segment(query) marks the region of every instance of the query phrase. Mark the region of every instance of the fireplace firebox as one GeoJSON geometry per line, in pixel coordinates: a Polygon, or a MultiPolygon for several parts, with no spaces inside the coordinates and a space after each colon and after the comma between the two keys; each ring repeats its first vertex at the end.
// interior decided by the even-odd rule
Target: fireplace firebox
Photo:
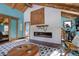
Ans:
{"type": "Polygon", "coordinates": [[[52,38],[52,32],[34,32],[34,36],[47,38],[52,38]]]}

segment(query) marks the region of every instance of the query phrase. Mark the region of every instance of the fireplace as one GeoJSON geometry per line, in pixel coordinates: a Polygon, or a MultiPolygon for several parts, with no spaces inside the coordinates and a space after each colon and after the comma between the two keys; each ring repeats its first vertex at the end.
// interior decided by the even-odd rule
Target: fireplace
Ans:
{"type": "Polygon", "coordinates": [[[52,32],[34,32],[34,36],[47,38],[52,38],[52,32]]]}

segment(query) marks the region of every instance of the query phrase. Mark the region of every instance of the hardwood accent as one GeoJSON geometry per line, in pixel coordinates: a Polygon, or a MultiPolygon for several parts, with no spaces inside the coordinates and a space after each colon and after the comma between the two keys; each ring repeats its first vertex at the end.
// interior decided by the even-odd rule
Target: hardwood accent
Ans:
{"type": "Polygon", "coordinates": [[[62,16],[72,19],[76,18],[78,15],[70,14],[72,13],[61,12],[61,16],[62,16]]]}
{"type": "Polygon", "coordinates": [[[26,22],[24,22],[24,34],[26,31],[26,22]]]}
{"type": "Polygon", "coordinates": [[[11,7],[12,8],[13,8],[17,5],[14,3],[4,3],[7,5],[11,7]]]}
{"type": "Polygon", "coordinates": [[[31,3],[3,3],[10,7],[18,10],[22,12],[24,12],[29,6],[31,9],[32,5],[31,3]]]}
{"type": "Polygon", "coordinates": [[[31,8],[32,8],[32,3],[26,3],[25,5],[31,8]]]}
{"type": "Polygon", "coordinates": [[[25,12],[28,7],[26,5],[22,10],[22,12],[25,12]]]}
{"type": "Polygon", "coordinates": [[[68,10],[72,11],[79,12],[79,4],[77,4],[77,5],[73,3],[73,4],[60,3],[43,3],[45,4],[39,3],[35,3],[38,5],[40,5],[50,7],[61,9],[68,10]]]}
{"type": "Polygon", "coordinates": [[[67,34],[64,29],[61,28],[61,39],[67,40],[67,34]]]}
{"type": "Polygon", "coordinates": [[[65,42],[66,46],[67,44],[68,49],[77,51],[79,48],[79,47],[75,46],[73,43],[66,41],[65,42]]]}
{"type": "Polygon", "coordinates": [[[79,49],[79,47],[75,46],[73,43],[66,41],[65,42],[66,46],[67,44],[67,49],[64,50],[66,50],[64,56],[65,56],[69,53],[73,51],[78,51],[79,49]]]}
{"type": "MultiPolygon", "coordinates": [[[[44,6],[50,7],[58,9],[67,10],[73,12],[79,13],[79,3],[35,3],[33,4],[44,6]]],[[[69,13],[61,11],[62,13],[61,12],[62,15],[67,17],[70,18],[79,16],[79,15],[73,13],[69,13]],[[63,15],[63,13],[64,13],[64,14],[63,15]]]]}
{"type": "Polygon", "coordinates": [[[17,3],[15,7],[13,8],[20,10],[18,11],[23,11],[24,7],[25,9],[25,4],[21,3],[17,3]]]}
{"type": "Polygon", "coordinates": [[[5,14],[4,16],[4,14],[0,14],[0,15],[2,18],[5,17],[13,18],[13,19],[17,20],[18,18],[14,16],[10,16],[5,14]]]}
{"type": "Polygon", "coordinates": [[[18,20],[16,20],[16,39],[18,39],[18,20]]]}
{"type": "Polygon", "coordinates": [[[29,7],[31,7],[31,4],[21,3],[5,3],[6,5],[10,7],[18,10],[22,12],[23,12],[29,7]]]}
{"type": "MultiPolygon", "coordinates": [[[[39,53],[39,47],[37,45],[33,44],[26,44],[22,45],[15,47],[8,52],[7,56],[33,56],[37,54],[38,53],[39,53]]],[[[39,55],[40,54],[38,54],[38,55],[39,55]]]]}
{"type": "Polygon", "coordinates": [[[44,24],[44,8],[42,8],[31,12],[31,25],[42,24],[44,24]]]}

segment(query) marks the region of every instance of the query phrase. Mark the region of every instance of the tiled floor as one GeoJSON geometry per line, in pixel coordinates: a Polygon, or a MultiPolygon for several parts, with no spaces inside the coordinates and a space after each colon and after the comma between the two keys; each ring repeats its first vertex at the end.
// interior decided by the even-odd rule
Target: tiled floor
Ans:
{"type": "Polygon", "coordinates": [[[60,52],[61,52],[60,48],[54,48],[46,46],[40,45],[39,44],[40,50],[40,56],[52,56],[50,55],[55,56],[59,56],[59,53],[61,56],[60,52]]]}
{"type": "Polygon", "coordinates": [[[22,44],[26,44],[27,41],[23,39],[22,40],[18,40],[11,42],[5,43],[1,45],[0,46],[0,56],[5,56],[10,49],[12,49],[12,48],[22,44]]]}
{"type": "MultiPolygon", "coordinates": [[[[10,49],[21,44],[27,44],[32,42],[27,41],[29,40],[23,39],[21,40],[17,40],[13,42],[8,42],[9,44],[6,43],[2,45],[0,45],[0,56],[3,55],[5,56],[10,49]]],[[[40,56],[59,56],[61,51],[61,49],[59,48],[54,48],[46,46],[36,44],[39,46],[40,54],[40,56]]]]}

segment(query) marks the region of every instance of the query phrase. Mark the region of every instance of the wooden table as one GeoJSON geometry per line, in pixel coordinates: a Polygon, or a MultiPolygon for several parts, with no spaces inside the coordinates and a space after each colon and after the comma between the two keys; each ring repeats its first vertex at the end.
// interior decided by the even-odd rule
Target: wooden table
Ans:
{"type": "Polygon", "coordinates": [[[73,43],[69,42],[65,42],[65,43],[68,47],[68,49],[73,50],[78,50],[79,48],[79,47],[76,47],[73,43]]]}
{"type": "Polygon", "coordinates": [[[39,47],[37,45],[33,44],[26,44],[22,45],[15,47],[8,52],[7,56],[30,56],[39,55],[39,47]]]}

